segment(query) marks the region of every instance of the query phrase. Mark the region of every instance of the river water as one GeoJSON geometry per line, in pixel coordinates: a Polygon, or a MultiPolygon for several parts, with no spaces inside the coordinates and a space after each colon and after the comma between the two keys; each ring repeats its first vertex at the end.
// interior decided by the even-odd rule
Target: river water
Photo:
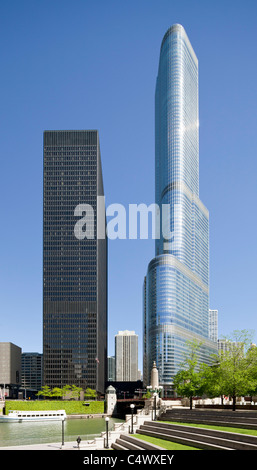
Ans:
{"type": "MultiPolygon", "coordinates": [[[[45,421],[39,422],[24,422],[18,423],[0,423],[0,447],[45,443],[62,442],[62,421],[57,421],[49,422],[45,421]]],[[[97,436],[100,436],[101,432],[106,430],[105,418],[91,418],[89,419],[66,419],[64,422],[64,442],[72,441],[76,444],[77,437],[80,436],[82,440],[90,440],[97,436]]],[[[110,417],[108,429],[112,431],[115,422],[122,422],[122,420],[111,418],[110,417]]]]}

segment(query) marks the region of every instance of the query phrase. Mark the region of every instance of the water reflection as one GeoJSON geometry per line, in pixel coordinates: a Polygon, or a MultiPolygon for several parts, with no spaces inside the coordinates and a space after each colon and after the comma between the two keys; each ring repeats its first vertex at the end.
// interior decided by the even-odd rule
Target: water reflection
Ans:
{"type": "MultiPolygon", "coordinates": [[[[49,422],[43,421],[41,422],[4,423],[0,423],[0,447],[19,445],[27,445],[31,444],[61,442],[62,438],[62,421],[49,422]]],[[[93,418],[91,419],[67,419],[64,423],[64,438],[66,442],[71,441],[76,442],[77,437],[80,436],[82,440],[89,440],[94,437],[101,434],[102,431],[105,431],[105,422],[104,418],[93,418]]],[[[121,420],[110,418],[109,423],[109,430],[113,430],[115,422],[122,422],[121,420]]]]}

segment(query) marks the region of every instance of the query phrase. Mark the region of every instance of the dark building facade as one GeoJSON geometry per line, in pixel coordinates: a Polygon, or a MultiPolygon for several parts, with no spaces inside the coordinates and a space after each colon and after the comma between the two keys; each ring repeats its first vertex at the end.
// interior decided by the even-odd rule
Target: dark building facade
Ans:
{"type": "Polygon", "coordinates": [[[107,377],[107,247],[105,209],[100,213],[98,200],[104,201],[104,194],[100,150],[98,130],[87,130],[83,131],[44,131],[44,198],[43,221],[43,328],[44,384],[50,387],[69,385],[74,384],[84,389],[88,386],[103,394],[107,377]],[[100,225],[103,228],[99,237],[98,233],[100,225]]]}
{"type": "Polygon", "coordinates": [[[30,392],[38,392],[42,387],[42,374],[43,356],[41,353],[31,352],[26,352],[21,354],[21,366],[22,364],[21,373],[21,387],[26,390],[26,396],[30,396],[30,392]]]}

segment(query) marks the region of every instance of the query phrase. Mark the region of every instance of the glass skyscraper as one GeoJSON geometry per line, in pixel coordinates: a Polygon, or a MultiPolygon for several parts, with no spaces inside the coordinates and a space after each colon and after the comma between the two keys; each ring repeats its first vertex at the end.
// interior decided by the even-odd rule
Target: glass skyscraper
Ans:
{"type": "Polygon", "coordinates": [[[67,384],[84,388],[89,387],[104,393],[107,376],[107,241],[104,231],[104,238],[96,237],[100,222],[105,224],[105,210],[103,221],[98,215],[98,196],[104,196],[99,139],[98,132],[93,130],[81,131],[44,131],[44,197],[43,220],[43,334],[44,384],[50,387],[62,387],[67,384]],[[82,207],[86,204],[91,207],[94,217],[81,229],[89,231],[87,225],[91,225],[91,237],[77,237],[74,229],[78,221],[86,214],[82,210],[79,218],[75,210],[77,206],[82,207]]]}
{"type": "Polygon", "coordinates": [[[160,209],[160,237],[156,239],[155,257],[149,264],[144,283],[144,383],[149,386],[151,368],[155,360],[159,373],[159,382],[164,388],[167,395],[172,394],[172,379],[178,370],[187,350],[187,341],[195,339],[203,343],[200,354],[200,361],[207,362],[210,354],[216,352],[216,347],[209,337],[208,317],[209,313],[209,213],[199,198],[199,120],[198,97],[198,60],[183,27],[175,23],[165,34],[161,46],[155,97],[155,201],[160,209]]]}

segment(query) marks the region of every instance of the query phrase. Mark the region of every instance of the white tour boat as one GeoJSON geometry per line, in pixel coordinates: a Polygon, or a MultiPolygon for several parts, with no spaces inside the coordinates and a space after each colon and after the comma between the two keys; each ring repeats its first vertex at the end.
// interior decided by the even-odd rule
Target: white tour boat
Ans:
{"type": "Polygon", "coordinates": [[[66,414],[65,410],[38,411],[24,411],[10,410],[8,415],[0,415],[0,422],[14,422],[31,421],[54,420],[65,420],[66,418],[66,414]]]}

